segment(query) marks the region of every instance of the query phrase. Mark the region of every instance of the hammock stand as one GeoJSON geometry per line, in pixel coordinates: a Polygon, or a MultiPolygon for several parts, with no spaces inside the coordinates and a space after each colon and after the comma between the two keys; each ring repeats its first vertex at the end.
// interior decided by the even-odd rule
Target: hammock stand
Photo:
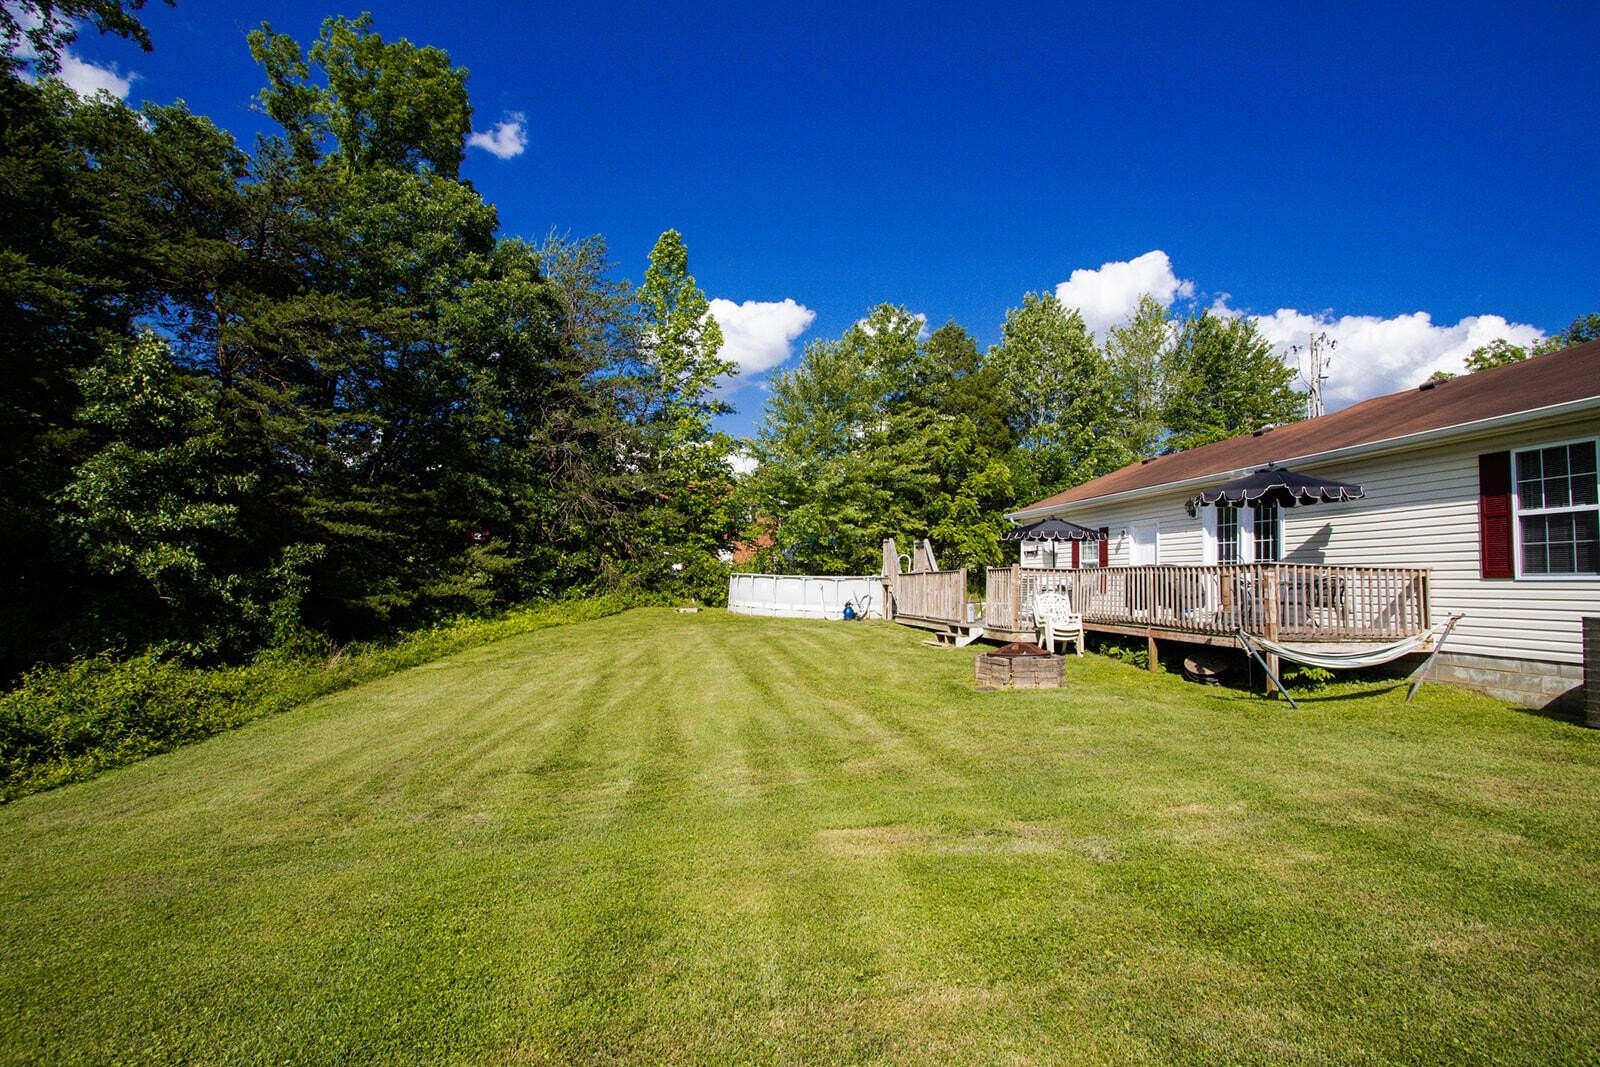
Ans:
{"type": "MultiPolygon", "coordinates": [[[[1238,640],[1292,707],[1298,710],[1298,705],[1281,680],[1268,666],[1260,650],[1264,649],[1290,661],[1332,670],[1355,669],[1386,664],[1416,651],[1431,639],[1433,630],[1404,639],[1393,644],[1362,652],[1317,652],[1279,644],[1260,636],[1248,634],[1242,627],[1235,632],[1238,640]]],[[[1417,692],[1449,635],[1463,614],[1455,614],[1447,620],[1428,658],[1412,675],[1413,681],[1406,699],[1409,704],[1417,692]]]]}

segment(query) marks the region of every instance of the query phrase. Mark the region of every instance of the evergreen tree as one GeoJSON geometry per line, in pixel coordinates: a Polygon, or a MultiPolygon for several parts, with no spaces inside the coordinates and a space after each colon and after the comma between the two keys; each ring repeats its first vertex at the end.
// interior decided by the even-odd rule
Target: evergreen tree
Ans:
{"type": "Polygon", "coordinates": [[[952,319],[930,335],[924,344],[914,395],[918,403],[948,415],[967,416],[978,430],[984,452],[1005,455],[1015,446],[1015,437],[1009,424],[998,370],[980,351],[976,341],[966,329],[952,319]]]}
{"type": "Polygon", "coordinates": [[[733,439],[712,429],[713,417],[729,409],[716,393],[718,382],[738,369],[719,353],[724,339],[706,298],[689,272],[687,248],[677,230],[664,232],[651,252],[644,282],[637,293],[639,346],[632,392],[632,414],[639,438],[635,458],[639,477],[637,507],[616,530],[626,548],[628,580],[645,588],[713,601],[726,595],[727,568],[722,556],[730,550],[736,527],[731,501],[733,439]]]}

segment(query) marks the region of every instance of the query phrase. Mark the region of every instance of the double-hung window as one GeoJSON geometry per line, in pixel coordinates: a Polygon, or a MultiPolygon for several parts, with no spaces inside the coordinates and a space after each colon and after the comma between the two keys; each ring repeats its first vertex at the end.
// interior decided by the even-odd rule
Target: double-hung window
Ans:
{"type": "Polygon", "coordinates": [[[1591,575],[1600,573],[1600,478],[1597,474],[1597,443],[1593,440],[1515,452],[1514,461],[1515,499],[1521,575],[1591,575]]]}

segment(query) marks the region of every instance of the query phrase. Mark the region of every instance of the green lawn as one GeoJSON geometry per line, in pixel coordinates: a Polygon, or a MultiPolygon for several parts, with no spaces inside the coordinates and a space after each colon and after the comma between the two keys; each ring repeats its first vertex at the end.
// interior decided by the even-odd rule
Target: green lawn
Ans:
{"type": "Polygon", "coordinates": [[[513,638],[386,678],[97,779],[0,806],[0,1062],[435,1062],[1596,1063],[1600,1036],[1600,735],[1433,685],[1408,707],[1400,687],[1343,688],[1289,707],[1239,692],[1208,690],[1094,656],[1069,661],[1067,690],[978,694],[971,681],[973,652],[926,648],[916,632],[885,625],[766,620],[652,609],[513,638]]]}

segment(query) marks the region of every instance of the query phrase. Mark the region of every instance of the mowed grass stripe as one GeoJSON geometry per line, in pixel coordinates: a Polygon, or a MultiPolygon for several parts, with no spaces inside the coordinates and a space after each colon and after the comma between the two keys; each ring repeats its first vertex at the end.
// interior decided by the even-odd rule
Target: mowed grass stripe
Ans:
{"type": "Polygon", "coordinates": [[[1600,910],[1590,889],[1600,873],[1600,750],[1595,735],[1432,686],[1410,707],[1395,688],[1336,689],[1298,712],[1242,693],[1208,691],[1092,656],[1068,663],[1069,688],[1053,693],[977,694],[969,654],[929,648],[901,628],[648,611],[516,637],[350,691],[165,757],[0,809],[1,1059],[7,1062],[1216,1062],[1587,1062],[1600,1039],[1600,910]]]}

